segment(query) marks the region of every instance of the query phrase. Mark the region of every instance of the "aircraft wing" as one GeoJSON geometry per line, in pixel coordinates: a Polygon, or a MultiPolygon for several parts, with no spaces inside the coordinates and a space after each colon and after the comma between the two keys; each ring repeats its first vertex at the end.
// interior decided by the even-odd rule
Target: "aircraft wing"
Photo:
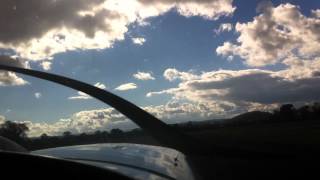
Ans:
{"type": "Polygon", "coordinates": [[[55,148],[40,150],[31,152],[32,154],[56,157],[71,160],[104,168],[124,174],[135,179],[141,179],[145,180],[150,179],[178,179],[193,180],[194,176],[184,154],[181,153],[173,149],[155,146],[121,143],[115,143],[113,144],[98,144],[74,146],[55,148]]]}

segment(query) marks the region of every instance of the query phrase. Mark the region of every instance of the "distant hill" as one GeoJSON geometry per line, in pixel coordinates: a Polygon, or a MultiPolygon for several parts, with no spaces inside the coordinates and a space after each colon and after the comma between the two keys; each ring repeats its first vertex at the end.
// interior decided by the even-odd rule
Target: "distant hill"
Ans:
{"type": "Polygon", "coordinates": [[[251,111],[253,112],[249,112],[241,114],[230,119],[229,122],[236,123],[257,123],[266,122],[270,120],[272,116],[272,113],[267,112],[255,111],[251,111]]]}
{"type": "Polygon", "coordinates": [[[233,126],[246,125],[264,123],[268,123],[272,117],[272,113],[267,112],[255,111],[251,111],[253,112],[249,112],[238,115],[232,118],[224,119],[214,119],[202,121],[192,121],[175,124],[174,125],[179,127],[182,128],[193,129],[197,129],[202,128],[200,129],[209,128],[216,128],[229,126],[233,126]]]}

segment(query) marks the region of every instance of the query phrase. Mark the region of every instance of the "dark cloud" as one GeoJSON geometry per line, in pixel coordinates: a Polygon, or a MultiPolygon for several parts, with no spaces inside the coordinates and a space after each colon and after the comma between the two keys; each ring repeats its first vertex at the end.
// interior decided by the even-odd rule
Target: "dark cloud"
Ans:
{"type": "MultiPolygon", "coordinates": [[[[315,101],[320,101],[320,77],[313,74],[318,71],[313,71],[309,66],[303,67],[302,69],[291,68],[279,71],[269,71],[256,69],[238,70],[240,71],[224,70],[214,71],[208,72],[204,72],[200,75],[188,73],[190,75],[184,78],[180,78],[181,82],[174,88],[164,90],[157,92],[151,92],[147,94],[147,97],[162,94],[171,94],[176,99],[187,100],[198,103],[217,103],[222,102],[228,106],[235,107],[232,105],[247,106],[258,106],[271,105],[287,103],[295,103],[315,101]],[[305,75],[298,74],[300,73],[305,75]]],[[[181,72],[174,69],[177,74],[186,74],[186,72],[181,72]]]]}
{"type": "Polygon", "coordinates": [[[217,98],[229,101],[237,102],[242,101],[266,104],[279,103],[286,103],[295,102],[320,100],[320,78],[316,77],[312,78],[299,79],[291,81],[277,76],[273,77],[271,73],[255,73],[229,78],[222,81],[210,81],[204,82],[198,81],[194,81],[188,84],[191,88],[191,90],[197,91],[220,90],[224,89],[228,91],[228,93],[224,95],[216,96],[210,96],[210,92],[208,95],[202,95],[202,98],[216,100],[217,98]]]}
{"type": "Polygon", "coordinates": [[[128,25],[137,21],[142,22],[147,18],[160,15],[168,11],[173,8],[177,8],[180,14],[187,16],[200,16],[212,19],[216,19],[223,15],[231,15],[235,9],[232,5],[232,0],[192,1],[170,1],[158,2],[152,1],[148,2],[135,0],[126,1],[108,0],[23,0],[1,0],[0,5],[0,48],[14,51],[19,56],[31,60],[45,60],[52,59],[52,56],[58,53],[74,50],[101,49],[111,47],[115,41],[124,39],[124,35],[128,30],[128,25]]]}
{"type": "Polygon", "coordinates": [[[94,32],[98,29],[104,28],[105,24],[102,24],[101,15],[115,16],[110,12],[104,11],[94,15],[81,16],[77,13],[81,11],[90,10],[95,6],[103,2],[103,0],[30,0],[26,1],[8,0],[0,0],[0,42],[7,44],[18,44],[27,42],[32,39],[41,37],[50,30],[54,28],[72,27],[84,32],[87,36],[92,36],[92,32],[94,32]]]}
{"type": "Polygon", "coordinates": [[[27,66],[26,62],[23,61],[16,58],[12,58],[8,56],[0,55],[0,65],[12,66],[15,67],[26,68],[27,66]]]}

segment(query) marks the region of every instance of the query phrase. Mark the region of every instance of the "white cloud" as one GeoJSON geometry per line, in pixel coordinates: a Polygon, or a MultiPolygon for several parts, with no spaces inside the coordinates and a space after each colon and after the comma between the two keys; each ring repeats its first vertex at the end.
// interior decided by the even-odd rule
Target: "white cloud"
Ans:
{"type": "Polygon", "coordinates": [[[312,10],[311,12],[314,17],[319,18],[320,18],[320,9],[316,9],[318,10],[312,10]]]}
{"type": "Polygon", "coordinates": [[[0,71],[0,86],[19,86],[28,84],[28,82],[21,78],[16,75],[15,73],[3,71],[0,71]]]}
{"type": "Polygon", "coordinates": [[[294,57],[289,57],[285,58],[283,62],[289,68],[277,72],[278,75],[288,80],[293,81],[297,79],[305,79],[314,77],[318,77],[320,74],[320,57],[316,57],[312,59],[303,59],[293,56],[294,57]]]}
{"type": "MultiPolygon", "coordinates": [[[[34,137],[39,136],[43,133],[50,135],[61,135],[64,131],[69,131],[73,133],[80,133],[84,132],[88,133],[97,131],[98,130],[110,130],[114,128],[120,128],[126,130],[132,129],[137,127],[133,122],[125,117],[117,111],[112,108],[108,108],[104,109],[100,109],[82,111],[72,114],[71,116],[64,119],[61,119],[54,123],[37,123],[29,121],[25,122],[29,128],[28,136],[34,137]]],[[[195,104],[191,103],[184,103],[175,101],[171,101],[163,105],[142,107],[145,110],[156,116],[158,118],[168,123],[173,123],[194,120],[205,120],[215,118],[219,118],[224,117],[225,114],[223,110],[220,106],[212,104],[200,103],[195,104]]]]}
{"type": "Polygon", "coordinates": [[[137,88],[137,85],[134,83],[125,83],[127,84],[123,84],[119,86],[116,88],[114,89],[120,91],[125,91],[135,89],[137,88]]]}
{"type": "Polygon", "coordinates": [[[34,95],[36,99],[40,99],[42,96],[43,95],[39,92],[36,92],[34,95]]]}
{"type": "Polygon", "coordinates": [[[41,65],[43,69],[47,71],[51,69],[51,67],[52,63],[48,61],[44,61],[40,63],[42,64],[41,65]]]}
{"type": "MultiPolygon", "coordinates": [[[[20,1],[0,1],[0,7],[4,7],[0,13],[0,17],[6,17],[6,21],[1,21],[0,38],[0,48],[14,51],[17,56],[26,59],[36,61],[43,60],[47,61],[52,59],[54,55],[69,51],[79,50],[102,49],[113,47],[114,42],[123,40],[130,24],[137,22],[141,25],[146,24],[147,18],[158,16],[163,14],[174,8],[183,16],[201,16],[201,17],[214,20],[222,16],[231,16],[235,9],[232,5],[232,0],[190,0],[186,1],[176,0],[148,1],[144,0],[66,0],[33,0],[27,3],[20,1]]],[[[141,40],[137,43],[144,43],[141,40]]],[[[44,68],[48,67],[46,63],[44,68]]]]}
{"type": "Polygon", "coordinates": [[[293,55],[302,58],[311,58],[320,55],[319,51],[320,47],[320,20],[317,15],[319,10],[313,10],[313,16],[309,17],[306,16],[301,13],[299,7],[288,3],[273,7],[270,3],[259,5],[258,9],[263,12],[255,17],[253,21],[245,23],[237,23],[235,29],[240,34],[236,43],[226,42],[221,46],[216,49],[217,54],[225,56],[233,55],[237,55],[244,59],[249,66],[263,66],[276,63],[281,62],[287,57],[293,55]]]}
{"type": "MultiPolygon", "coordinates": [[[[0,86],[19,86],[28,84],[28,82],[23,79],[22,78],[17,76],[15,73],[7,71],[0,71],[0,86]]],[[[0,64],[3,65],[12,66],[17,67],[28,68],[28,64],[27,63],[20,60],[16,59],[6,56],[0,56],[0,64]]]]}
{"type": "Polygon", "coordinates": [[[105,84],[98,82],[94,84],[94,86],[99,88],[102,89],[106,89],[107,88],[105,84]]]}
{"type": "Polygon", "coordinates": [[[68,97],[68,99],[73,100],[83,100],[92,99],[92,97],[88,95],[87,94],[80,91],[77,92],[77,94],[79,95],[75,96],[68,97]]]}
{"type": "Polygon", "coordinates": [[[138,0],[141,2],[145,4],[145,6],[154,6],[158,8],[168,9],[175,8],[176,8],[178,12],[182,15],[187,17],[194,16],[200,16],[209,19],[213,20],[218,18],[223,15],[227,16],[231,15],[235,11],[235,7],[232,6],[232,0],[138,0]]]}
{"type": "Polygon", "coordinates": [[[136,74],[133,74],[133,77],[139,80],[155,80],[155,79],[152,75],[152,73],[148,72],[139,72],[141,71],[137,72],[136,74]]]}
{"type": "Polygon", "coordinates": [[[197,76],[191,73],[187,72],[181,72],[176,69],[172,68],[169,68],[164,71],[164,75],[165,79],[170,80],[168,81],[173,81],[178,79],[183,80],[192,79],[197,78],[197,76]]]}
{"type": "Polygon", "coordinates": [[[220,24],[219,28],[215,29],[214,30],[215,34],[217,35],[223,32],[227,32],[232,31],[233,27],[234,26],[230,23],[222,23],[224,24],[220,24]]]}
{"type": "Polygon", "coordinates": [[[141,37],[136,37],[138,38],[132,38],[132,42],[135,44],[139,45],[143,45],[146,41],[146,39],[141,37]]]}
{"type": "MultiPolygon", "coordinates": [[[[77,92],[77,94],[79,95],[75,96],[68,97],[68,99],[73,100],[83,100],[92,99],[92,97],[87,94],[80,91],[77,92]]],[[[99,88],[102,89],[106,89],[107,87],[102,83],[98,82],[94,84],[94,86],[99,88]]]]}

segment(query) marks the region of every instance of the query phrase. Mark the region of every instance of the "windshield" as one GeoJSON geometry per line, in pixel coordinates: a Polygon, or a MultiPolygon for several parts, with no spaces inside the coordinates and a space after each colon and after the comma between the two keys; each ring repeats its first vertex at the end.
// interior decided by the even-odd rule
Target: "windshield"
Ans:
{"type": "MultiPolygon", "coordinates": [[[[316,138],[320,115],[320,1],[277,0],[267,1],[213,0],[189,1],[171,0],[150,1],[146,0],[37,0],[22,1],[0,0],[0,64],[48,72],[79,80],[115,94],[135,104],[172,127],[187,134],[224,146],[242,146],[246,148],[256,148],[267,149],[269,144],[301,145],[306,146],[319,142],[316,138]]],[[[118,111],[84,93],[43,80],[8,71],[0,71],[0,136],[6,137],[20,144],[30,150],[85,144],[102,143],[131,143],[164,146],[118,111]]]]}

